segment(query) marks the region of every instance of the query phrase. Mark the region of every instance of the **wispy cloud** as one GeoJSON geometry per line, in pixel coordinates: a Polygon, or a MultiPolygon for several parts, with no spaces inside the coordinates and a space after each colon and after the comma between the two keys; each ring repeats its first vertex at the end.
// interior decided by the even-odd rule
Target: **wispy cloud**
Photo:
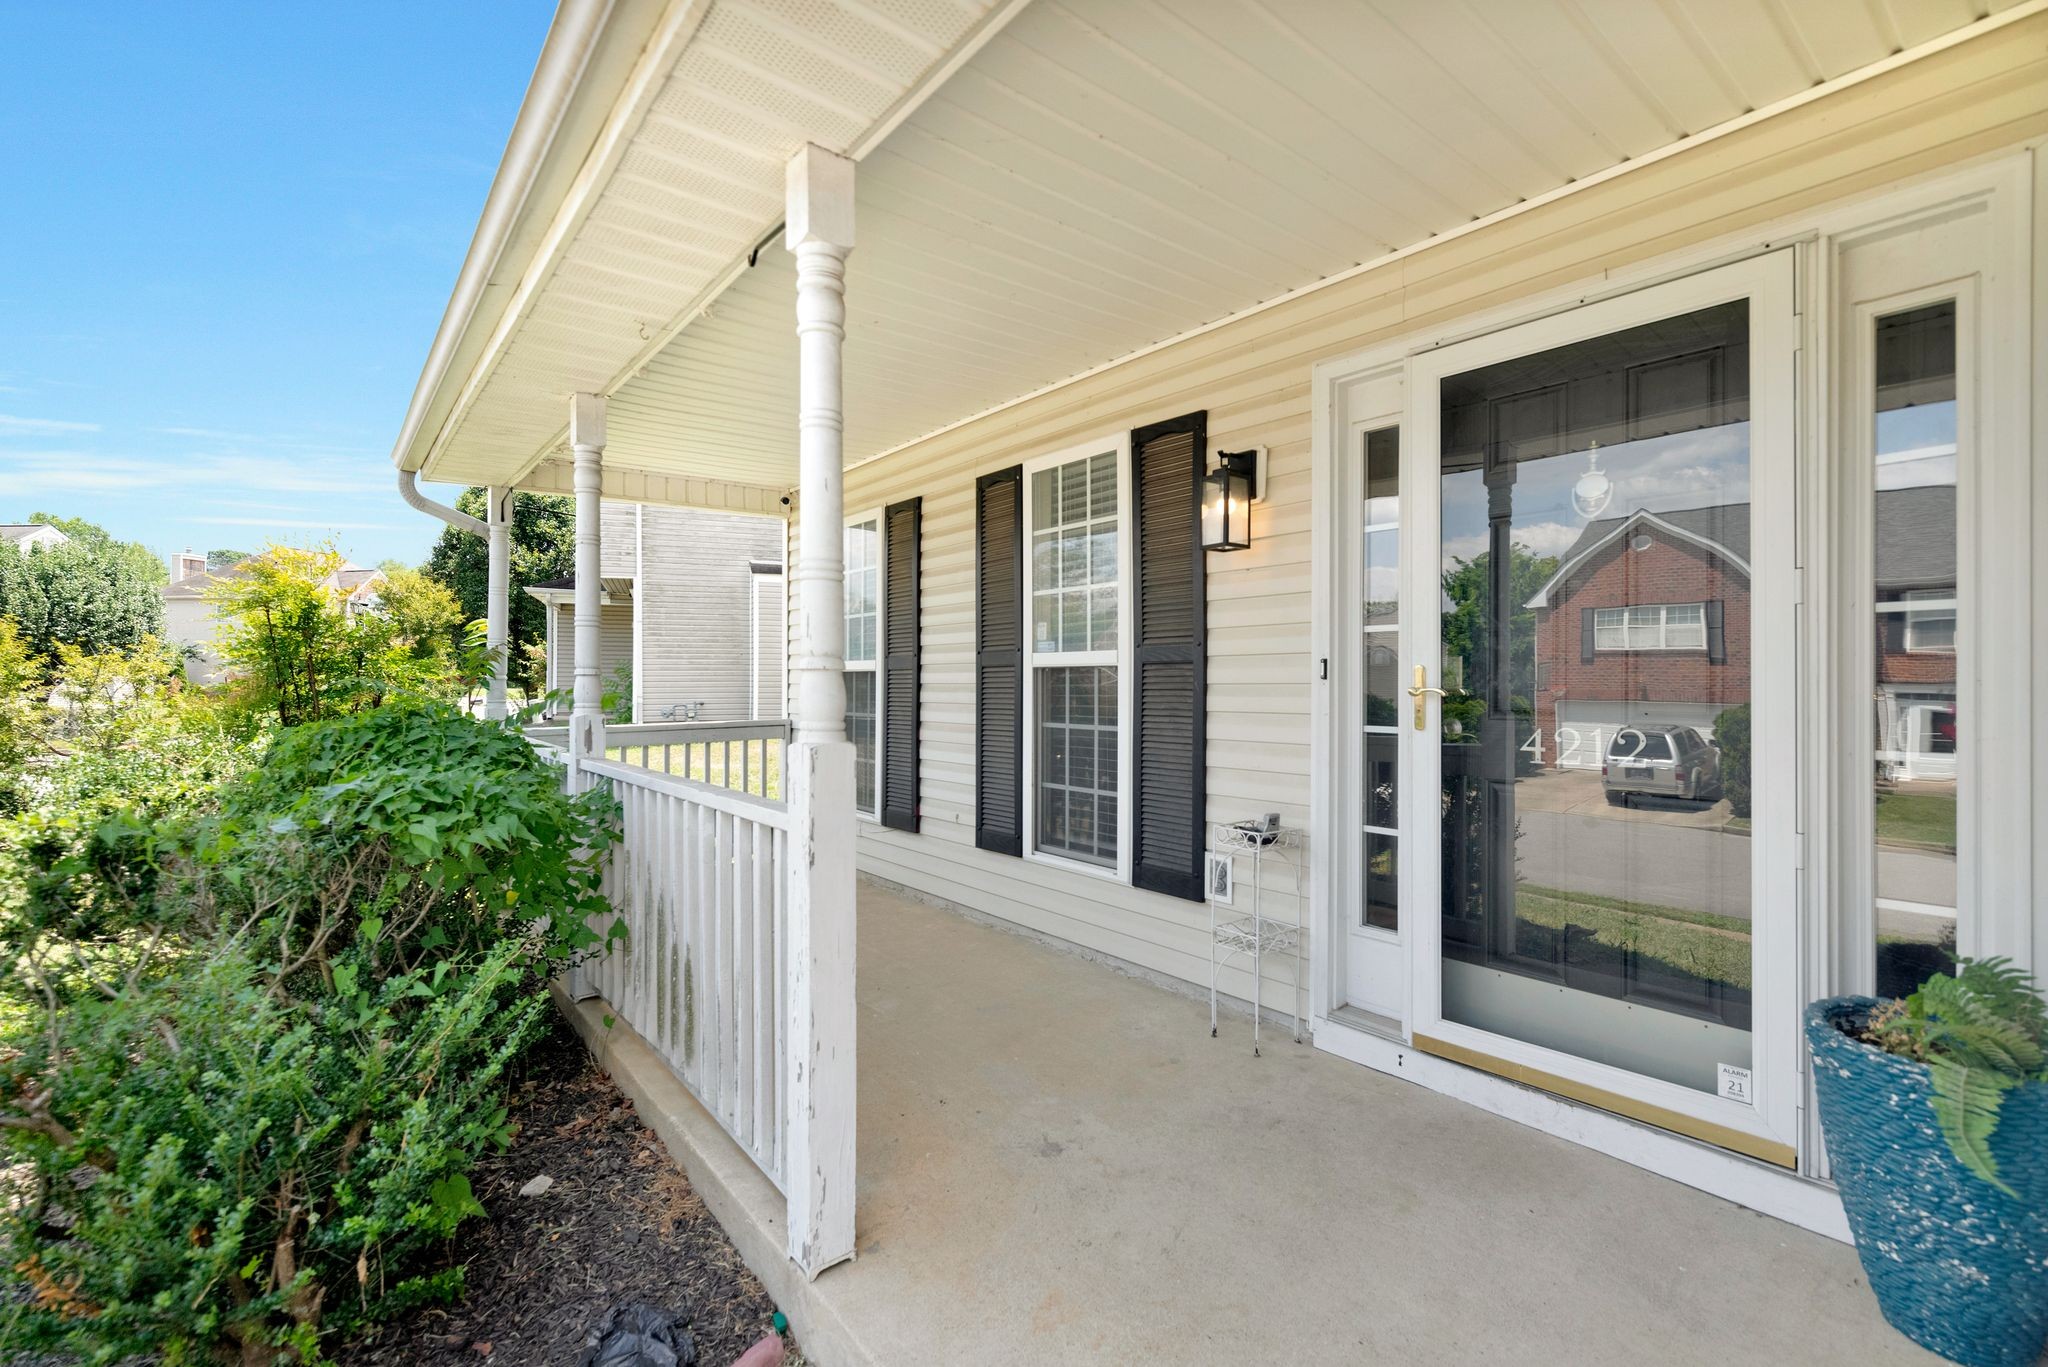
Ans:
{"type": "Polygon", "coordinates": [[[363,495],[378,490],[375,467],[363,461],[311,457],[299,452],[289,458],[239,455],[164,456],[147,458],[74,450],[0,451],[0,487],[24,493],[55,492],[128,492],[169,488],[226,499],[242,495],[363,495]]]}
{"type": "Polygon", "coordinates": [[[17,495],[123,492],[166,483],[161,469],[155,462],[62,451],[38,451],[34,452],[0,452],[0,486],[17,495]]]}
{"type": "Polygon", "coordinates": [[[99,432],[99,424],[93,423],[22,417],[0,413],[0,436],[46,436],[79,433],[99,432]]]}
{"type": "Polygon", "coordinates": [[[395,523],[327,521],[313,519],[289,519],[270,517],[219,516],[202,516],[188,519],[198,524],[275,528],[299,530],[354,531],[387,531],[406,530],[395,523]]]}

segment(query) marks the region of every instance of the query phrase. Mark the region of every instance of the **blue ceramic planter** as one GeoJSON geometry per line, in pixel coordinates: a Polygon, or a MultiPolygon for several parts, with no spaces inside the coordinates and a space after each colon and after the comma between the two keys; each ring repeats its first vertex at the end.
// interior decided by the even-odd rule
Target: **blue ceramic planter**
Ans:
{"type": "Polygon", "coordinates": [[[2048,1085],[2031,1084],[2007,1094],[1992,1145],[2001,1177],[2020,1194],[2017,1200],[1982,1181],[1957,1161],[1937,1129],[1929,1103],[1931,1084],[1927,1066],[1885,1053],[1842,1032],[1857,1028],[1878,1003],[1872,998],[1844,997],[1817,1002],[1806,1011],[1806,1030],[1814,1060],[1817,1097],[1833,1176],[1839,1187],[1863,1267],[1886,1320],[1916,1342],[1966,1367],[2033,1367],[2048,1339],[2048,1085]]]}

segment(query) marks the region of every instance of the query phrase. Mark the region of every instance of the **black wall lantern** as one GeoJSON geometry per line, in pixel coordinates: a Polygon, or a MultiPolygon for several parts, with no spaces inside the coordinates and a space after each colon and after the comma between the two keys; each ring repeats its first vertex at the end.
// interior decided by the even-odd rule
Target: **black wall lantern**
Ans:
{"type": "Polygon", "coordinates": [[[1233,551],[1247,548],[1251,545],[1250,524],[1251,504],[1258,494],[1257,481],[1258,450],[1217,453],[1218,465],[1203,481],[1201,517],[1202,542],[1205,549],[1212,551],[1233,551]]]}

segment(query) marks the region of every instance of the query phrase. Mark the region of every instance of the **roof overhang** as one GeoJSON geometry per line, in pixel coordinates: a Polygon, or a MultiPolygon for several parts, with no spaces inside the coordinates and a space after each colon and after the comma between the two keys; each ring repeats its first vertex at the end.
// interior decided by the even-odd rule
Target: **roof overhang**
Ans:
{"type": "MultiPolygon", "coordinates": [[[[575,604],[575,582],[573,575],[559,579],[537,583],[526,587],[525,592],[531,597],[549,606],[567,606],[573,608],[575,604]]],[[[601,579],[600,604],[605,606],[630,604],[633,600],[634,581],[629,577],[608,577],[601,579]]]]}
{"type": "Polygon", "coordinates": [[[431,480],[564,491],[567,396],[609,395],[606,496],[779,514],[795,481],[796,383],[793,268],[779,241],[785,161],[807,141],[857,158],[859,241],[849,260],[844,454],[856,464],[1143,352],[1405,258],[2043,12],[2048,0],[2020,0],[1974,20],[1968,7],[1915,4],[1864,9],[1790,0],[1766,13],[1690,0],[1595,14],[1568,0],[1476,7],[1321,6],[1266,0],[1161,7],[1118,0],[929,0],[698,0],[580,5],[565,2],[393,458],[431,480]]]}
{"type": "Polygon", "coordinates": [[[1646,510],[1639,510],[1619,521],[1613,529],[1562,562],[1525,606],[1530,609],[1549,609],[1554,592],[1601,555],[1641,528],[1652,527],[1671,540],[1691,545],[1723,562],[1746,580],[1752,572],[1747,561],[1716,540],[1689,530],[1646,510]]]}

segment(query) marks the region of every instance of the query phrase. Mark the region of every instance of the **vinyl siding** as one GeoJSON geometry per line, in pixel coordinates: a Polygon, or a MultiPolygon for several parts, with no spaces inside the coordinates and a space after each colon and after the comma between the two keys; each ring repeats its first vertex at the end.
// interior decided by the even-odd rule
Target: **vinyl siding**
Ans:
{"type": "MultiPolygon", "coordinates": [[[[975,476],[1095,438],[1198,409],[1208,411],[1210,450],[1268,447],[1270,486],[1254,510],[1252,548],[1209,558],[1208,818],[1220,822],[1275,810],[1293,827],[1308,823],[1311,700],[1310,609],[1311,368],[1317,363],[1402,337],[1455,334],[1480,312],[1745,231],[1831,204],[2048,133],[2048,16],[2041,15],[1680,154],[1082,379],[848,470],[844,507],[855,510],[923,496],[922,834],[910,835],[862,822],[858,850],[862,871],[1173,976],[1206,984],[1209,962],[1206,908],[1055,866],[979,851],[973,846],[973,501],[975,476]]],[[[1268,867],[1266,913],[1291,916],[1292,877],[1268,867]]],[[[1286,1005],[1291,964],[1272,963],[1266,1002],[1286,1005]]],[[[1228,970],[1223,988],[1248,997],[1249,973],[1228,970]]],[[[1250,868],[1240,859],[1238,907],[1247,903],[1250,868]]]]}
{"type": "MultiPolygon", "coordinates": [[[[602,658],[606,680],[619,663],[633,664],[638,720],[649,722],[667,720],[663,712],[696,703],[700,720],[746,719],[752,714],[754,682],[751,561],[778,559],[784,529],[781,519],[606,500],[601,507],[601,567],[605,578],[634,580],[634,602],[604,608],[602,658]],[[639,613],[639,659],[635,660],[635,612],[639,613]]],[[[556,609],[552,686],[566,690],[573,686],[574,610],[566,603],[556,609]]]]}
{"type": "MultiPolygon", "coordinates": [[[[633,654],[633,609],[631,605],[614,603],[601,608],[599,650],[601,691],[610,691],[613,671],[621,664],[630,664],[633,654]]],[[[574,610],[565,603],[557,608],[554,639],[558,658],[554,667],[555,687],[567,692],[574,688],[575,651],[574,610]]]]}
{"type": "Polygon", "coordinates": [[[665,709],[697,703],[699,720],[740,720],[752,717],[754,706],[753,560],[780,560],[785,525],[777,519],[646,505],[643,510],[638,597],[642,636],[637,695],[643,722],[661,721],[665,709]]]}

